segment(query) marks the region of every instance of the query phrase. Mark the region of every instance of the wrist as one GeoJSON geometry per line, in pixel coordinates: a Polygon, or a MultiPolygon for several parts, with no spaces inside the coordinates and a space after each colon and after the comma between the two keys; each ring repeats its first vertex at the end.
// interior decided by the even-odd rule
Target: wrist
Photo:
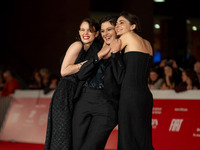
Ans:
{"type": "Polygon", "coordinates": [[[80,70],[80,69],[82,65],[81,63],[77,64],[76,65],[78,70],[80,70]]]}

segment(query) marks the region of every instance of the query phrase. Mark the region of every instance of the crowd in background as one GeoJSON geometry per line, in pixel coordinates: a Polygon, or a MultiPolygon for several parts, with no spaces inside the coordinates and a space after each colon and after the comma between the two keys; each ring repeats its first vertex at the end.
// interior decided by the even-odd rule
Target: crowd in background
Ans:
{"type": "MultiPolygon", "coordinates": [[[[177,92],[182,92],[188,90],[196,89],[200,89],[200,61],[193,58],[192,62],[189,58],[186,62],[180,64],[179,66],[176,61],[174,59],[166,58],[167,59],[162,59],[161,62],[157,63],[153,63],[153,64],[150,71],[148,83],[150,89],[153,90],[157,89],[164,90],[174,89],[177,92]]],[[[38,70],[33,70],[33,74],[32,75],[27,82],[28,83],[21,82],[19,78],[18,78],[13,70],[8,68],[9,69],[0,70],[0,95],[3,96],[8,96],[13,94],[16,89],[43,89],[45,94],[52,90],[56,89],[57,86],[60,79],[60,75],[50,73],[49,69],[47,68],[42,68],[38,70]]]]}
{"type": "Polygon", "coordinates": [[[44,90],[44,94],[45,94],[52,90],[56,89],[57,86],[59,81],[60,77],[59,75],[50,73],[49,69],[47,68],[42,68],[37,70],[33,70],[33,72],[28,81],[25,81],[19,77],[18,76],[12,69],[8,68],[0,70],[0,96],[10,96],[14,93],[16,89],[40,89],[44,90]]]}
{"type": "Polygon", "coordinates": [[[160,63],[156,64],[153,65],[150,71],[148,84],[150,89],[152,90],[154,89],[167,90],[172,89],[176,91],[174,92],[182,92],[187,90],[200,89],[200,61],[195,59],[193,56],[193,60],[189,59],[185,62],[183,63],[182,61],[181,65],[178,65],[176,61],[173,59],[167,58],[169,59],[162,59],[160,63]]]}

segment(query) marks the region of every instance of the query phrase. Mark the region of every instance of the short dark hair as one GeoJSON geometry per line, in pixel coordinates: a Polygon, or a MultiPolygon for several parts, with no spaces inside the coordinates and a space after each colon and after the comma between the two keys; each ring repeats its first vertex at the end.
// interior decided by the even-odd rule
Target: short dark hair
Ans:
{"type": "Polygon", "coordinates": [[[103,17],[99,22],[100,27],[102,23],[109,21],[111,25],[114,25],[115,27],[117,20],[118,17],[116,16],[107,16],[103,17]]]}
{"type": "Polygon", "coordinates": [[[135,27],[134,32],[138,34],[141,33],[141,27],[139,19],[137,16],[131,13],[124,11],[120,13],[120,17],[121,16],[125,18],[129,21],[131,25],[135,24],[136,25],[136,29],[135,27]]]}

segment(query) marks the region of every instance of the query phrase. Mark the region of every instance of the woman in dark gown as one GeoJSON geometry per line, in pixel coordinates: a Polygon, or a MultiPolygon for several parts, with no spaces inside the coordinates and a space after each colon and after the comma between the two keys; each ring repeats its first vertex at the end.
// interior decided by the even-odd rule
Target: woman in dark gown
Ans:
{"type": "Polygon", "coordinates": [[[72,150],[72,121],[73,101],[75,92],[77,88],[78,81],[77,74],[81,67],[83,63],[99,51],[100,43],[96,42],[96,37],[98,37],[98,33],[99,27],[97,23],[92,19],[86,18],[81,23],[79,33],[81,41],[77,41],[71,44],[67,51],[61,66],[61,73],[62,77],[53,95],[50,105],[49,111],[47,128],[45,144],[45,150],[72,150]]]}
{"type": "Polygon", "coordinates": [[[152,61],[152,48],[149,42],[137,34],[140,28],[139,27],[138,20],[136,16],[132,14],[123,11],[117,21],[116,30],[117,34],[120,38],[111,43],[111,51],[113,52],[113,56],[117,55],[119,50],[124,49],[124,54],[123,59],[124,61],[125,69],[121,68],[116,61],[117,57],[113,57],[113,64],[116,69],[115,74],[118,74],[121,84],[121,90],[120,95],[118,116],[119,122],[118,150],[153,150],[152,141],[152,131],[151,122],[152,116],[153,98],[151,93],[148,87],[148,77],[150,68],[152,61]]]}

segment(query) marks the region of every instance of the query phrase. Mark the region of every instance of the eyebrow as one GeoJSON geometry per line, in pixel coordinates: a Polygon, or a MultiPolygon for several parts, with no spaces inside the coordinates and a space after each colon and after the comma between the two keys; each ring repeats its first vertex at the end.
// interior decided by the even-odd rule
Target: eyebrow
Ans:
{"type": "Polygon", "coordinates": [[[125,21],[122,19],[117,22],[120,22],[125,21]]]}

